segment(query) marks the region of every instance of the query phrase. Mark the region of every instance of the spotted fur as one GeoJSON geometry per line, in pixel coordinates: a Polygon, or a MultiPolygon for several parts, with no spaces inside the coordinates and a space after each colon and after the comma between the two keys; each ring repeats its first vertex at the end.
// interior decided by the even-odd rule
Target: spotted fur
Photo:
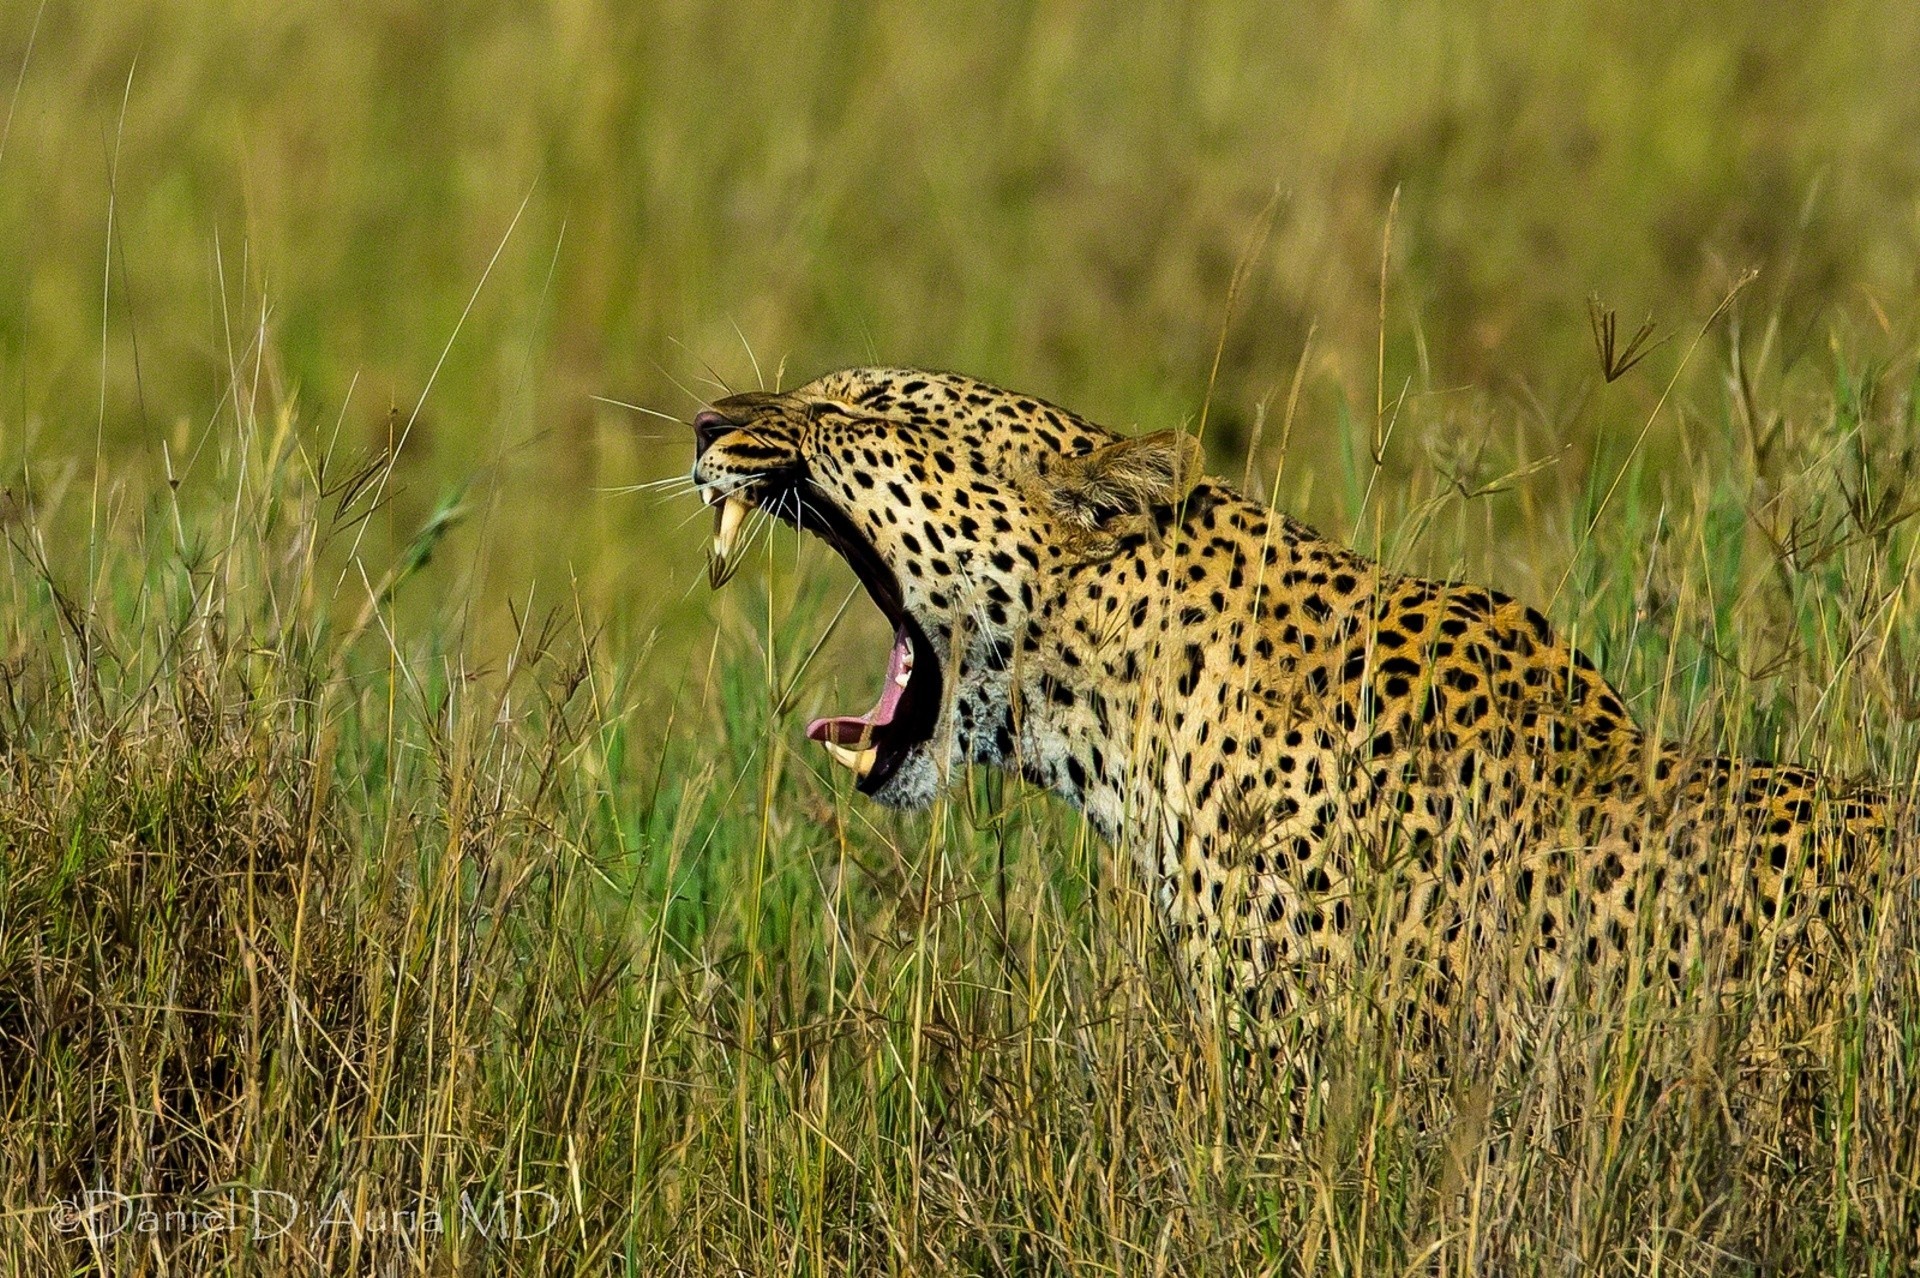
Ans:
{"type": "Polygon", "coordinates": [[[1125,439],[1040,400],[946,373],[854,368],[788,392],[733,396],[705,415],[695,479],[708,494],[736,494],[800,521],[830,504],[876,552],[939,662],[939,720],[872,796],[894,806],[924,805],[966,763],[1006,767],[1076,803],[1100,834],[1124,847],[1156,902],[1179,967],[1203,1008],[1258,1027],[1305,1006],[1363,955],[1422,988],[1436,1010],[1458,999],[1471,954],[1499,953],[1509,990],[1544,1002],[1568,981],[1638,977],[1677,990],[1740,976],[1764,943],[1801,971],[1871,920],[1888,875],[1894,804],[1882,793],[1832,783],[1804,768],[1694,755],[1646,736],[1602,674],[1536,610],[1488,588],[1401,576],[1204,476],[1194,441],[1174,431],[1125,439]]]}

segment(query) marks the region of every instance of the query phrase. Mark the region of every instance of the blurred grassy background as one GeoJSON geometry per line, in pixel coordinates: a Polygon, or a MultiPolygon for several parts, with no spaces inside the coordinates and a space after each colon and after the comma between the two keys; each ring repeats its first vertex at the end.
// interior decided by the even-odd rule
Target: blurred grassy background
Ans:
{"type": "Polygon", "coordinates": [[[928,817],[897,819],[858,799],[798,736],[807,713],[871,695],[878,614],[860,604],[809,666],[850,575],[784,536],[719,597],[706,594],[700,511],[631,489],[689,464],[683,420],[714,390],[876,360],[951,366],[1036,392],[1122,429],[1197,421],[1225,333],[1206,433],[1216,470],[1274,489],[1290,508],[1409,567],[1488,580],[1547,608],[1664,735],[1910,784],[1920,772],[1913,509],[1920,500],[1920,8],[1904,3],[1390,3],[912,6],[11,0],[0,23],[0,955],[0,1258],[23,1272],[399,1271],[895,1272],[1553,1272],[1628,1256],[1645,1272],[1898,1272],[1912,1265],[1920,954],[1897,910],[1883,968],[1861,969],[1809,1149],[1664,1083],[1734,1067],[1694,1053],[1696,1028],[1585,1006],[1525,1087],[1423,1072],[1396,1056],[1393,999],[1359,1017],[1278,1106],[1198,1052],[1132,876],[1059,805],[985,776],[928,817]],[[565,1190],[567,1227],[516,1251],[335,1235],[262,1253],[239,1233],[88,1245],[47,1226],[55,1202],[97,1184],[171,1200],[244,1187],[432,1203],[474,1186],[565,1190]],[[1590,293],[1668,339],[1618,382],[1602,385],[1586,305],[1590,293]]]}
{"type": "MultiPolygon", "coordinates": [[[[682,468],[688,450],[674,425],[596,402],[599,394],[685,418],[717,377],[738,387],[783,366],[788,383],[849,362],[916,362],[958,368],[1046,395],[1117,427],[1191,421],[1199,413],[1233,270],[1276,192],[1276,216],[1230,325],[1208,434],[1217,465],[1235,473],[1259,402],[1284,396],[1310,327],[1317,326],[1289,465],[1305,513],[1337,529],[1348,507],[1327,483],[1375,403],[1382,232],[1400,190],[1386,305],[1386,394],[1434,398],[1394,456],[1496,439],[1523,460],[1574,446],[1552,482],[1578,493],[1609,444],[1635,435],[1695,328],[1746,267],[1762,272],[1737,309],[1779,376],[1809,361],[1825,387],[1831,336],[1892,356],[1910,350],[1920,239],[1920,11],[1907,4],[1386,3],[914,6],[653,3],[224,3],[130,0],[106,7],[18,0],[0,10],[0,93],[9,93],[0,203],[0,461],[28,485],[92,473],[97,441],[108,481],[146,492],[170,464],[187,492],[234,431],[233,394],[297,403],[296,428],[319,452],[339,427],[338,457],[378,452],[421,410],[397,465],[398,502],[367,545],[404,538],[458,484],[493,511],[456,529],[436,573],[489,605],[536,582],[683,627],[697,615],[661,584],[658,551],[696,571],[697,533],[642,499],[597,491],[682,468]],[[1588,293],[1677,335],[1619,392],[1595,401],[1588,293]]],[[[1695,397],[1718,402],[1725,359],[1698,359],[1650,444],[1663,457],[1695,397]]],[[[1470,565],[1517,588],[1558,574],[1568,547],[1535,537],[1535,563],[1470,565]]]]}

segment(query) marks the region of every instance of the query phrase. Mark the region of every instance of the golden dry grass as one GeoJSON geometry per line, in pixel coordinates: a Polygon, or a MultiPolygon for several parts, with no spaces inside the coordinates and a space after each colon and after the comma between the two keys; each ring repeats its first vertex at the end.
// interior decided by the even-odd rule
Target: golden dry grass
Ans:
{"type": "Polygon", "coordinates": [[[1044,393],[1121,427],[1206,422],[1212,464],[1409,570],[1482,579],[1545,607],[1667,736],[1910,786],[1920,775],[1914,607],[1915,367],[1920,21],[1905,5],[1845,3],[1791,15],[1730,3],[1659,16],[1612,3],[1447,5],[874,11],[837,7],[17,5],[0,13],[0,527],[0,1263],[13,1272],[1905,1273],[1920,1255],[1920,972],[1909,913],[1894,912],[1817,1069],[1803,1126],[1738,1105],[1731,1051],[1707,1024],[1609,1000],[1575,1008],[1540,1047],[1439,1076],[1394,1051],[1396,989],[1358,1003],[1304,1078],[1254,1075],[1197,1049],[1129,871],[1042,795],[978,776],[931,816],[894,818],[853,797],[798,735],[808,710],[867,690],[875,619],[859,605],[806,663],[852,582],[821,550],[779,539],[719,597],[705,594],[694,510],[618,489],[685,468],[682,428],[593,396],[683,417],[712,384],[803,373],[877,357],[955,366],[1044,393]],[[1591,292],[1671,339],[1608,383],[1587,334],[1591,292]]]}

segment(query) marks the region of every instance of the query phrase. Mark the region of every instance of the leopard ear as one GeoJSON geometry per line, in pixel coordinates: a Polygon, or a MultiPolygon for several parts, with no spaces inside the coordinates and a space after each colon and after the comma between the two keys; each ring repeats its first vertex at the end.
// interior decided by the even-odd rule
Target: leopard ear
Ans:
{"type": "Polygon", "coordinates": [[[1048,502],[1057,517],[1090,533],[1118,533],[1153,509],[1175,505],[1187,495],[1202,476],[1203,453],[1197,440],[1181,431],[1169,430],[1138,437],[1117,440],[1082,456],[1057,459],[1046,469],[1043,484],[1048,502]]]}

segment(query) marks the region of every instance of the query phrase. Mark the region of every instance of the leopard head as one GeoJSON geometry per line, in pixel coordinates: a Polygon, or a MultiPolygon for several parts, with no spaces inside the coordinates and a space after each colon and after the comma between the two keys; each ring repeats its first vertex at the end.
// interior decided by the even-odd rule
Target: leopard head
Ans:
{"type": "Polygon", "coordinates": [[[732,573],[739,531],[755,509],[822,539],[845,560],[894,630],[882,694],[869,712],[816,719],[806,733],[856,774],[858,790],[894,807],[930,803],[957,762],[1009,756],[1009,668],[1042,599],[1069,586],[1071,567],[1114,555],[1155,527],[1155,513],[1178,503],[1200,477],[1198,444],[1178,431],[1125,439],[1039,400],[956,375],[901,369],[861,368],[831,374],[791,391],[742,393],[717,401],[694,419],[694,484],[716,514],[710,566],[716,588],[732,573]]]}

